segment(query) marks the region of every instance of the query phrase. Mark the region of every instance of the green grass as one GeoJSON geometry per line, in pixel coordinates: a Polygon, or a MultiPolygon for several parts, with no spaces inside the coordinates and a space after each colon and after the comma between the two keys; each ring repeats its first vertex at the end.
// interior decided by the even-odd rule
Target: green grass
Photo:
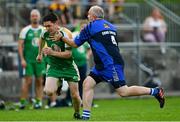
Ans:
{"type": "MultiPolygon", "coordinates": [[[[91,120],[94,121],[180,121],[180,97],[169,97],[167,98],[166,99],[166,103],[165,108],[161,109],[160,109],[158,104],[156,100],[152,98],[148,98],[144,99],[145,98],[130,99],[124,98],[120,99],[106,100],[97,100],[94,102],[100,106],[97,108],[93,108],[92,111],[92,116],[91,120]]],[[[1,110],[0,113],[0,121],[22,121],[20,120],[29,121],[74,121],[72,117],[73,113],[73,109],[70,107],[65,107],[63,108],[46,109],[38,110],[22,110],[17,112],[15,111],[1,110]]]]}

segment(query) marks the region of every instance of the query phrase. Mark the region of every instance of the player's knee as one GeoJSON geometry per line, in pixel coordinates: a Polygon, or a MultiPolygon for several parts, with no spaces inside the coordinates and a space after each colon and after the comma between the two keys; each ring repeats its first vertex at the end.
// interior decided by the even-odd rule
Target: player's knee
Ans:
{"type": "Polygon", "coordinates": [[[123,86],[117,89],[116,90],[119,96],[120,95],[121,97],[125,97],[129,96],[129,87],[127,86],[123,86]]]}
{"type": "Polygon", "coordinates": [[[44,93],[49,96],[52,96],[54,92],[52,90],[44,89],[44,93]]]}
{"type": "Polygon", "coordinates": [[[120,93],[118,94],[122,97],[127,97],[128,95],[129,94],[122,92],[124,93],[120,93]]]}
{"type": "Polygon", "coordinates": [[[128,94],[125,90],[124,92],[120,92],[118,93],[121,97],[125,97],[129,95],[128,94]]]}
{"type": "Polygon", "coordinates": [[[49,96],[52,96],[53,94],[53,92],[45,91],[44,93],[49,96]]]}
{"type": "Polygon", "coordinates": [[[84,82],[83,85],[83,91],[89,91],[91,88],[89,84],[90,83],[84,82]]]}
{"type": "Polygon", "coordinates": [[[79,95],[78,92],[75,92],[71,93],[72,100],[73,99],[79,99],[79,95]]]}
{"type": "Polygon", "coordinates": [[[31,85],[32,81],[26,80],[24,83],[25,86],[28,87],[31,85]]]}
{"type": "Polygon", "coordinates": [[[43,86],[43,81],[41,79],[37,79],[39,80],[36,80],[36,86],[40,86],[38,87],[43,86]]]}

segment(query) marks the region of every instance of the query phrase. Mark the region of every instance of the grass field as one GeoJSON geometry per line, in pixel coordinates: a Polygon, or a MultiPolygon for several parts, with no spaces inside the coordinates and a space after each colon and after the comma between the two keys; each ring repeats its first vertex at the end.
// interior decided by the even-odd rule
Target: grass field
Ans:
{"type": "MultiPolygon", "coordinates": [[[[164,108],[162,109],[159,108],[159,105],[155,99],[151,98],[139,98],[131,99],[125,98],[109,100],[98,100],[94,101],[100,106],[97,108],[93,108],[92,111],[92,116],[91,120],[94,121],[180,121],[180,97],[170,97],[166,98],[166,103],[164,108]]],[[[0,112],[0,121],[31,121],[74,121],[73,116],[72,118],[73,113],[73,109],[70,107],[64,107],[62,108],[47,109],[35,110],[22,110],[18,111],[2,110],[0,112]]]]}

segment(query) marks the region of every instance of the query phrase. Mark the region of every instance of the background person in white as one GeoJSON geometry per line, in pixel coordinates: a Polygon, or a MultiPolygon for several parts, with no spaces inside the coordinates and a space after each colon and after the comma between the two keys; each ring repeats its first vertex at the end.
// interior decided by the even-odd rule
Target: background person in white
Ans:
{"type": "Polygon", "coordinates": [[[164,42],[165,40],[165,38],[167,30],[167,26],[165,20],[164,22],[164,18],[161,13],[159,9],[158,8],[154,8],[152,11],[151,15],[146,18],[143,24],[143,40],[147,42],[164,42]]]}

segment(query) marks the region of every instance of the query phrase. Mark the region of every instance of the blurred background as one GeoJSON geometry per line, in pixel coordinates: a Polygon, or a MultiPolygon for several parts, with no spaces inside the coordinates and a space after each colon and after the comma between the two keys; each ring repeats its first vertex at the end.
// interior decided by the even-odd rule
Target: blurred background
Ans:
{"type": "MultiPolygon", "coordinates": [[[[116,25],[118,30],[118,41],[120,50],[125,62],[125,70],[126,80],[128,85],[142,85],[151,87],[162,86],[165,90],[167,95],[180,95],[180,52],[180,1],[178,0],[0,0],[0,98],[14,100],[20,97],[21,82],[18,71],[18,56],[17,45],[19,33],[22,28],[30,23],[29,16],[30,18],[30,12],[33,8],[37,8],[43,16],[52,10],[57,13],[61,21],[61,25],[66,27],[73,31],[81,20],[87,19],[87,12],[91,5],[99,5],[103,7],[105,11],[105,19],[106,19],[116,25]],[[149,17],[156,17],[163,22],[163,27],[160,29],[159,23],[150,22],[149,17]],[[154,39],[149,33],[148,27],[152,31],[151,34],[154,34],[154,39]],[[159,35],[158,30],[162,30],[159,35]]],[[[95,90],[95,98],[118,98],[112,87],[105,83],[99,83],[95,90]]],[[[93,59],[89,59],[89,69],[93,64],[93,59]]],[[[30,95],[34,97],[34,84],[32,84],[32,91],[30,95]]]]}

